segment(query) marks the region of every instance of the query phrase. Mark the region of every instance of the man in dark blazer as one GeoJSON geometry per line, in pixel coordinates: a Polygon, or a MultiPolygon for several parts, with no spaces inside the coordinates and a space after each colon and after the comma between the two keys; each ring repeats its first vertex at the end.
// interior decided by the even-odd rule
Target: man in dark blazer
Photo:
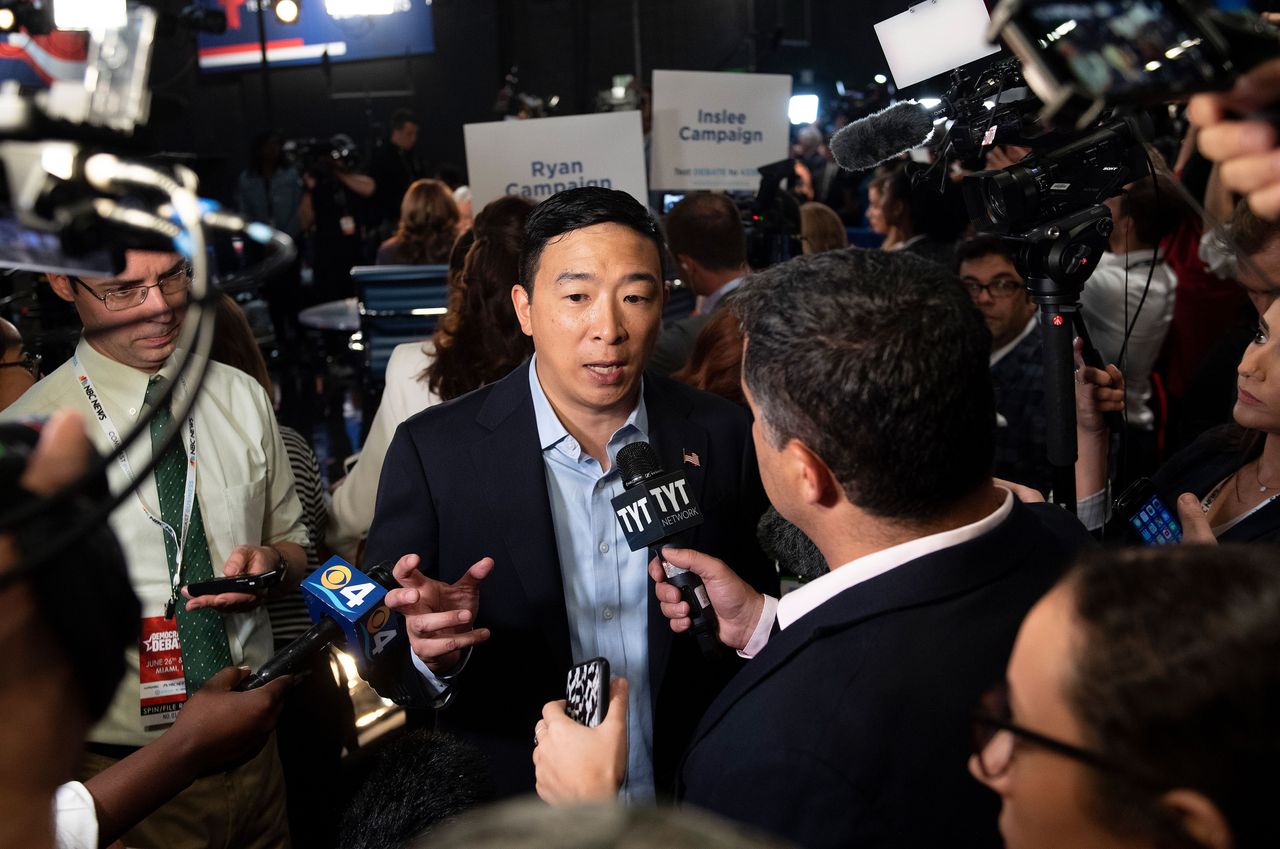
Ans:
{"type": "Polygon", "coordinates": [[[625,193],[595,188],[567,191],[542,203],[528,220],[520,284],[512,289],[516,311],[535,348],[535,360],[488,387],[413,417],[400,427],[389,448],[366,552],[366,562],[398,561],[395,574],[405,588],[389,594],[388,604],[406,614],[413,655],[405,662],[406,686],[423,683],[434,696],[439,727],[463,736],[486,752],[500,796],[533,790],[533,729],[543,702],[563,696],[570,665],[601,654],[632,680],[631,717],[631,742],[629,797],[641,800],[671,789],[680,755],[702,712],[741,662],[731,654],[709,662],[690,638],[672,634],[650,589],[646,554],[630,552],[607,500],[623,490],[612,461],[622,444],[647,439],[668,470],[684,469],[707,521],[694,532],[699,546],[724,556],[756,587],[777,585],[750,533],[765,506],[751,441],[749,414],[734,404],[643,371],[658,331],[662,307],[661,236],[647,211],[625,193]]]}
{"type": "MultiPolygon", "coordinates": [[[[667,560],[701,574],[717,612],[721,640],[752,658],[705,713],[682,765],[681,800],[814,847],[998,847],[998,801],[967,774],[970,712],[986,689],[1001,679],[1020,621],[1089,537],[1074,518],[1054,506],[1022,504],[992,481],[994,402],[987,362],[991,338],[964,290],[946,269],[901,253],[851,251],[805,256],[759,274],[742,285],[733,304],[748,337],[742,380],[756,418],[754,437],[765,487],[776,509],[815,542],[831,571],[778,600],[750,589],[718,559],[693,550],[667,550],[667,560]]],[[[557,705],[545,709],[538,758],[538,788],[553,801],[585,794],[578,778],[612,742],[586,746],[557,705]]],[[[655,588],[675,631],[688,628],[688,609],[664,582],[655,588]]]]}

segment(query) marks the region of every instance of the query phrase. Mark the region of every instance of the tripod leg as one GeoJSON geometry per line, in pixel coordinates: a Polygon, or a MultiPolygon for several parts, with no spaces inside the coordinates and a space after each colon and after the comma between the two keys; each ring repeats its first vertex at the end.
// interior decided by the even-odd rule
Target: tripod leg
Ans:
{"type": "Polygon", "coordinates": [[[1053,493],[1054,502],[1074,513],[1076,506],[1075,481],[1075,464],[1077,456],[1073,346],[1074,332],[1072,317],[1076,310],[1073,305],[1041,304],[1039,318],[1042,333],[1047,431],[1046,438],[1048,459],[1052,467],[1053,493]]]}

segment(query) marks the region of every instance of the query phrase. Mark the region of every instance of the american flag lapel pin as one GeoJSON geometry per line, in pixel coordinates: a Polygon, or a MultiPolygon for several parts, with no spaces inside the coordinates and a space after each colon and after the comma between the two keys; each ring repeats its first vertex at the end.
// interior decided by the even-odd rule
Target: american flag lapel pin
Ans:
{"type": "Polygon", "coordinates": [[[700,459],[697,453],[687,450],[683,450],[683,463],[697,467],[701,467],[700,459]]]}

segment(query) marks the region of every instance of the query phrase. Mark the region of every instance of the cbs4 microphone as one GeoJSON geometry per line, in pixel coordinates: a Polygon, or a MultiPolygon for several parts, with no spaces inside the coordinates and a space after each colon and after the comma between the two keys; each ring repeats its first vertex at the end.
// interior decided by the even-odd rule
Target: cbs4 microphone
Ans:
{"type": "Polygon", "coordinates": [[[361,676],[382,693],[384,687],[393,692],[399,664],[390,661],[404,656],[408,643],[402,615],[389,609],[384,602],[387,591],[400,587],[386,564],[375,565],[365,573],[336,556],[303,580],[301,587],[308,610],[315,624],[265,663],[257,672],[244,679],[237,690],[254,690],[282,676],[304,669],[318,653],[331,644],[341,645],[355,660],[361,676]]]}
{"type": "Polygon", "coordinates": [[[714,658],[721,654],[715,613],[701,578],[694,573],[668,563],[662,556],[662,546],[689,547],[689,532],[703,522],[703,516],[695,501],[682,470],[666,474],[653,447],[647,441],[627,444],[617,452],[616,461],[624,486],[624,492],[613,499],[611,503],[631,550],[638,551],[645,548],[662,563],[668,582],[679,589],[690,611],[691,629],[705,657],[714,658]]]}

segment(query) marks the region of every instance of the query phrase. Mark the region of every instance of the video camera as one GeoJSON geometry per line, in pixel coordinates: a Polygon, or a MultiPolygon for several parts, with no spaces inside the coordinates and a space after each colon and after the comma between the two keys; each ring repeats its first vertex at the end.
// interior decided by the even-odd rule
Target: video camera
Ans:
{"type": "Polygon", "coordinates": [[[800,241],[801,228],[800,205],[793,192],[796,182],[795,164],[790,158],[760,167],[761,183],[756,195],[735,199],[746,235],[748,265],[753,269],[763,269],[784,261],[803,252],[800,241]]]}
{"type": "Polygon", "coordinates": [[[343,134],[338,134],[328,139],[308,138],[287,141],[281,148],[286,160],[296,166],[300,173],[307,174],[318,180],[329,177],[336,171],[349,171],[353,170],[359,158],[359,149],[351,138],[343,134]]]}

